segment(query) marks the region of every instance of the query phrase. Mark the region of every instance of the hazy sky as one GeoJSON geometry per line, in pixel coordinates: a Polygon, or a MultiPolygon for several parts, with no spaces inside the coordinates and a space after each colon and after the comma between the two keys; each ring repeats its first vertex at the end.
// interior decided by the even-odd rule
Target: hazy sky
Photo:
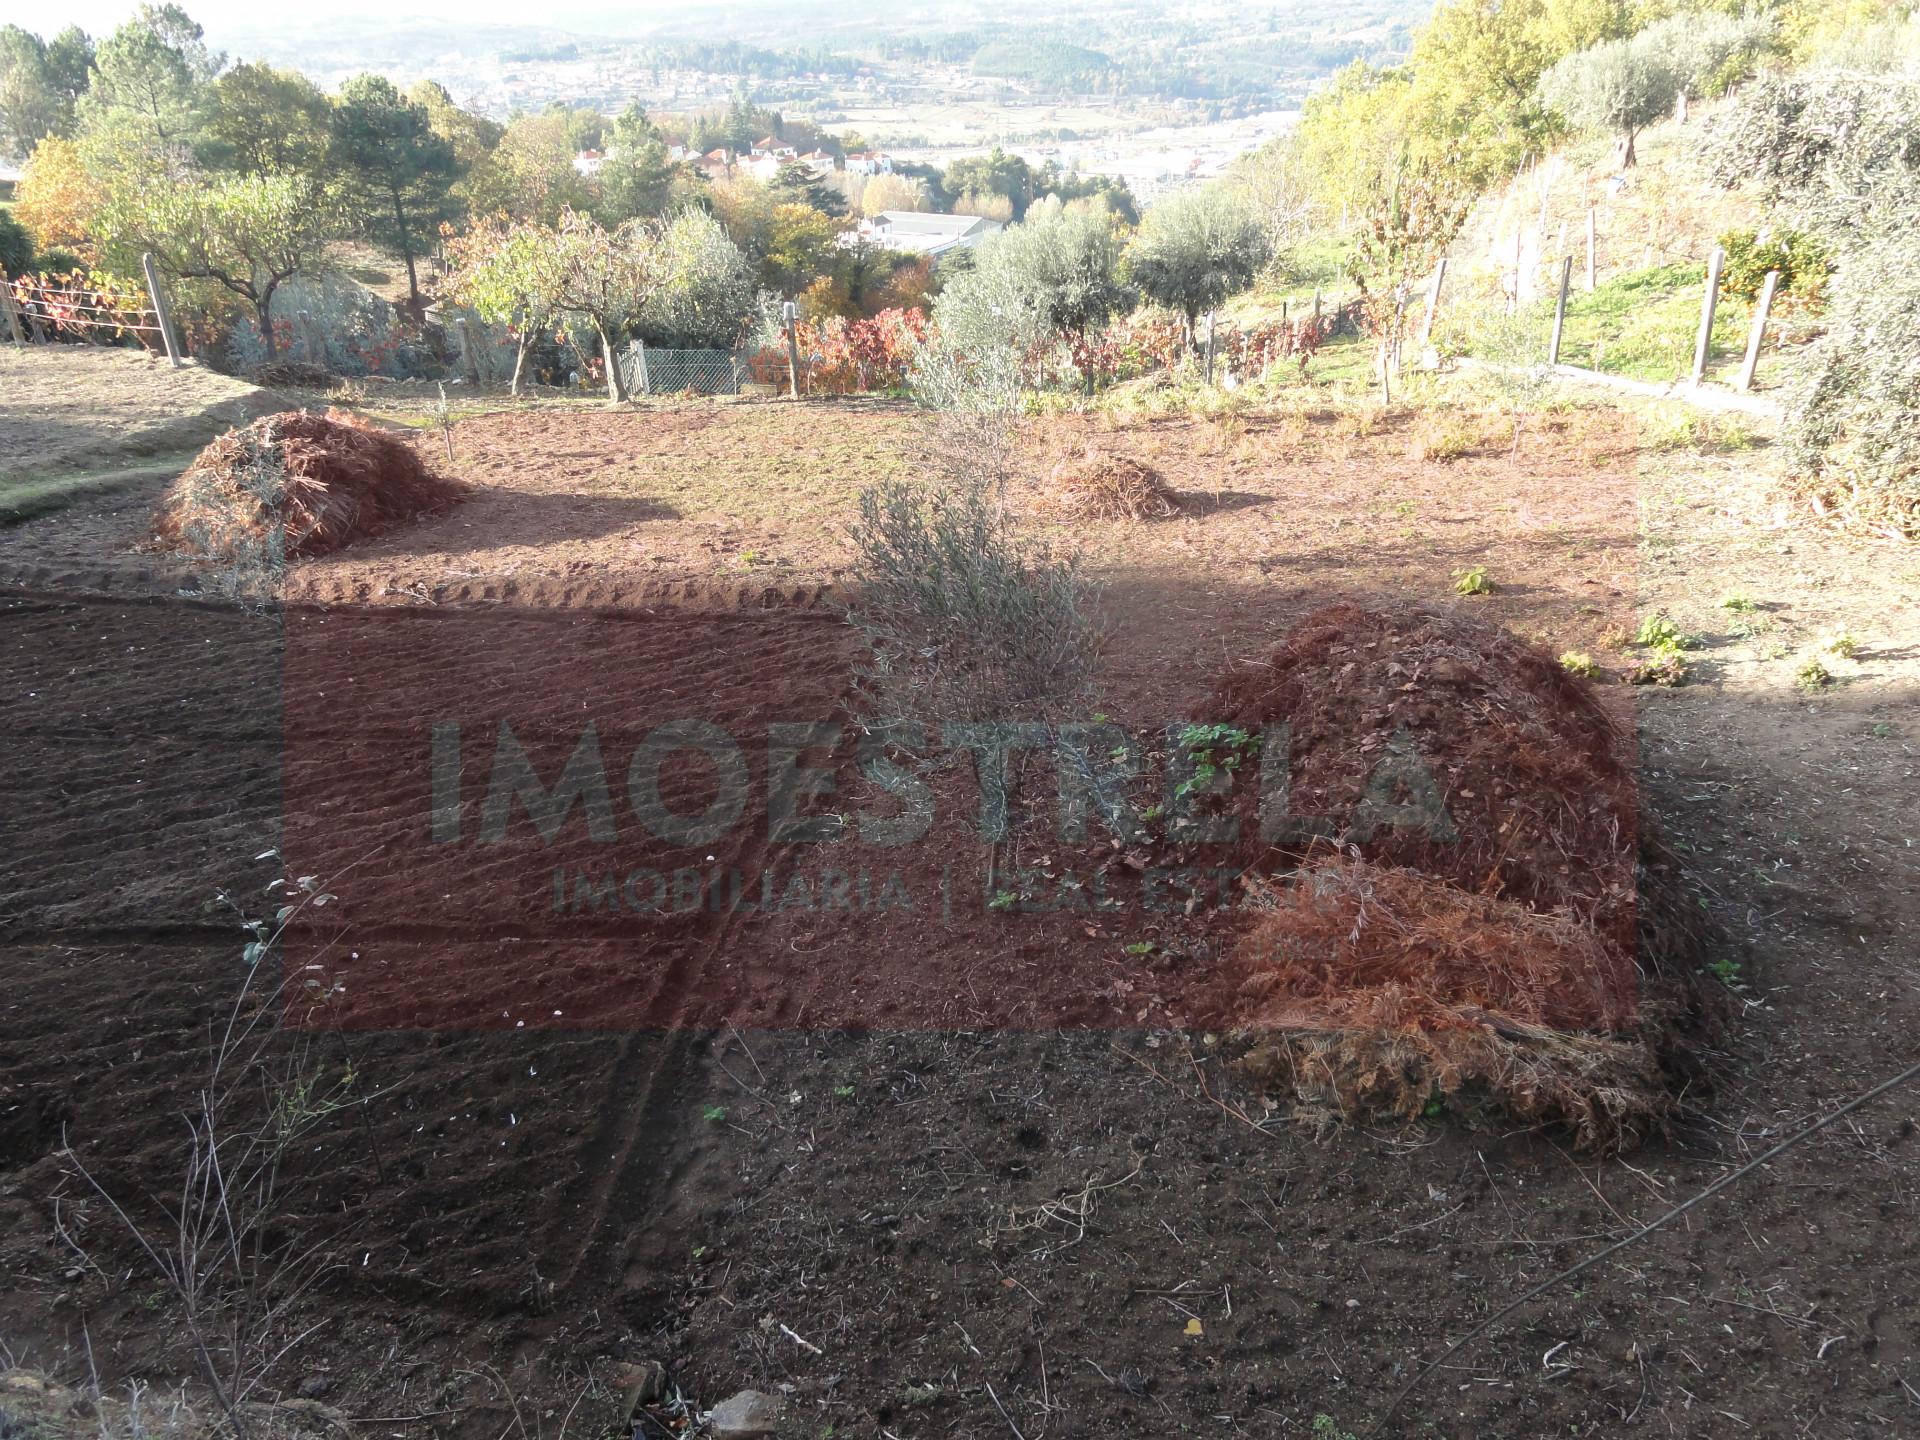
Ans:
{"type": "MultiPolygon", "coordinates": [[[[229,26],[256,27],[276,15],[296,25],[311,17],[365,14],[465,18],[477,21],[590,29],[591,18],[616,7],[606,3],[528,5],[525,0],[404,0],[398,5],[377,0],[322,0],[264,5],[258,0],[180,0],[186,10],[218,39],[218,31],[229,26]]],[[[109,32],[131,15],[139,0],[55,0],[0,0],[0,24],[12,23],[48,35],[72,22],[96,35],[109,32]]],[[[673,5],[666,0],[641,1],[617,8],[633,16],[666,12],[686,13],[687,5],[673,5]]]]}

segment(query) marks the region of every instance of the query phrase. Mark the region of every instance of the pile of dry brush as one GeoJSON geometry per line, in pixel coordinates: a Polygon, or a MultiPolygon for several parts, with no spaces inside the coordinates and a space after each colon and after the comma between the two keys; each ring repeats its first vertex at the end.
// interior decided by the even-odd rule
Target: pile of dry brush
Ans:
{"type": "MultiPolygon", "coordinates": [[[[1248,731],[1288,725],[1292,816],[1355,817],[1337,836],[1249,842],[1236,858],[1250,873],[1255,907],[1210,1001],[1213,1023],[1246,1037],[1245,1066],[1312,1116],[1491,1108],[1529,1122],[1564,1123],[1586,1147],[1630,1145],[1666,1121],[1701,1074],[1699,1055],[1725,1010],[1717,984],[1704,976],[1715,938],[1639,808],[1632,740],[1585,683],[1502,630],[1437,612],[1334,605],[1313,613],[1264,661],[1232,667],[1196,717],[1248,731]]],[[[1259,834],[1250,795],[1240,833],[1259,834]]]]}
{"type": "Polygon", "coordinates": [[[1082,455],[1058,463],[1037,490],[1036,507],[1051,518],[1066,520],[1107,519],[1143,520],[1167,518],[1180,513],[1179,497],[1154,470],[1128,458],[1104,453],[1090,445],[1082,455]]]}
{"type": "Polygon", "coordinates": [[[213,440],[165,493],[153,520],[153,537],[165,548],[228,563],[255,561],[269,568],[278,561],[330,552],[450,506],[462,496],[462,486],[433,472],[410,442],[341,409],[321,414],[304,410],[269,415],[213,440]]]}

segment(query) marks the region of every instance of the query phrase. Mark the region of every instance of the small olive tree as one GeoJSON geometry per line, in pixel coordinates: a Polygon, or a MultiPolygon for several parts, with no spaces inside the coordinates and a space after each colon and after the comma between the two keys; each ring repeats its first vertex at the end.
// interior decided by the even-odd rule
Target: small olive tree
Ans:
{"type": "Polygon", "coordinates": [[[1042,290],[1014,266],[993,264],[965,270],[950,280],[934,304],[929,335],[916,353],[908,376],[911,389],[919,403],[934,410],[981,415],[1012,415],[1019,411],[1034,356],[1055,337],[1042,290]]]}
{"type": "Polygon", "coordinates": [[[1577,129],[1616,136],[1616,167],[1623,169],[1635,164],[1635,142],[1640,131],[1673,110],[1682,77],[1671,56],[1636,37],[1606,42],[1564,57],[1541,76],[1538,89],[1541,101],[1577,129]]]}
{"type": "MultiPolygon", "coordinates": [[[[1080,343],[1117,313],[1131,306],[1132,294],[1120,277],[1121,247],[1112,213],[1102,205],[1066,205],[1056,197],[1047,197],[1031,207],[1024,222],[1001,233],[981,248],[978,269],[1005,269],[1012,283],[1026,287],[1052,331],[1080,343]]],[[[1077,345],[1087,385],[1091,391],[1095,377],[1085,344],[1077,345]]]]}
{"type": "Polygon", "coordinates": [[[1271,240],[1259,213],[1243,194],[1216,184],[1174,196],[1150,208],[1126,252],[1126,268],[1130,279],[1145,297],[1181,314],[1190,345],[1198,316],[1248,288],[1271,258],[1271,240]]]}

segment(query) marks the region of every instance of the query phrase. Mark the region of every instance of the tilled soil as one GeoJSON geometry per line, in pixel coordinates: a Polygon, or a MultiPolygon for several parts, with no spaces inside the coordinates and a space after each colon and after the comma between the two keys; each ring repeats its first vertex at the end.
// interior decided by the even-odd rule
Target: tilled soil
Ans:
{"type": "MultiPolygon", "coordinates": [[[[21,1359],[81,1378],[89,1339],[103,1378],[191,1374],[178,1309],[61,1145],[151,1227],[179,1173],[178,1125],[243,972],[239,915],[271,911],[270,880],[312,873],[337,901],[295,917],[284,974],[326,981],[289,1036],[358,1089],[290,1164],[291,1212],[335,1262],[287,1323],[321,1326],[272,1372],[270,1390],[462,1437],[528,1428],[617,1429],[625,1364],[656,1358],[703,1405],[749,1384],[787,1396],[787,1435],[1067,1435],[1364,1430],[1416,1367],[1498,1305],[1709,1184],[1833,1102],[1908,1063],[1915,1020],[1912,683],[1882,631],[1914,613],[1899,564],[1863,565],[1839,542],[1792,532],[1784,562],[1712,496],[1661,510],[1646,583],[1680,615],[1738,584],[1813,614],[1841,592],[1792,577],[1842,574],[1869,638],[1861,683],[1818,697],[1780,688],[1724,641],[1700,661],[1705,680],[1640,707],[1642,787],[1724,924],[1744,1012],[1713,1086],[1675,1134],[1619,1161],[1574,1154],[1559,1136],[1426,1124],[1315,1133],[1253,1095],[1224,1061],[1232,1046],[1180,1028],[1182,984],[1209,965],[1206,907],[1147,907],[1124,846],[1055,844],[1038,824],[986,843],[964,767],[927,767],[935,827],[903,852],[859,832],[887,796],[858,788],[849,632],[819,607],[308,607],[267,616],[175,598],[163,582],[86,595],[41,580],[0,611],[0,679],[11,735],[0,908],[0,1204],[7,1343],[21,1359]],[[629,757],[660,725],[694,716],[744,734],[745,815],[686,866],[807,880],[793,903],[735,912],[597,902],[605,883],[684,858],[631,809],[629,757]],[[609,783],[613,838],[595,840],[578,810],[549,845],[520,793],[498,843],[483,838],[503,719],[551,788],[592,722],[609,783]],[[844,846],[769,833],[767,726],[818,721],[849,735],[810,753],[839,788],[801,798],[796,815],[856,827],[844,846]],[[827,902],[824,851],[841,871],[900,869],[912,907],[827,902]],[[1063,904],[1062,875],[1103,873],[1128,902],[1109,912],[1063,904]],[[461,725],[461,769],[451,795],[434,790],[432,726],[461,725]]],[[[1920,1411],[1911,1100],[1890,1096],[1507,1322],[1422,1383],[1390,1434],[1899,1434],[1920,1411]]],[[[1467,472],[1386,461],[1350,494],[1322,486],[1329,547],[1249,576],[1248,539],[1309,523],[1272,496],[1155,531],[1138,566],[1115,565],[1100,709],[1139,731],[1188,712],[1232,656],[1256,653],[1328,593],[1432,600],[1438,555],[1391,548],[1406,505],[1506,512],[1497,462],[1467,472]],[[1244,558],[1182,580],[1181,553],[1244,558]]],[[[1633,511],[1520,475],[1525,522],[1501,542],[1501,593],[1467,611],[1580,646],[1638,606],[1633,511]],[[1556,525],[1589,513],[1577,548],[1556,525]]],[[[690,766],[662,799],[690,816],[718,794],[712,775],[690,766]]],[[[1245,465],[1308,504],[1307,485],[1257,445],[1245,465]]]]}

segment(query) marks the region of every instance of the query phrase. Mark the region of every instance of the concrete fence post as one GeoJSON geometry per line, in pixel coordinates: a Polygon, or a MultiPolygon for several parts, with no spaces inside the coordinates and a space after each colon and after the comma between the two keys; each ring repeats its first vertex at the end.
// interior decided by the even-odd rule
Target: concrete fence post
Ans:
{"type": "Polygon", "coordinates": [[[460,350],[463,377],[471,384],[478,385],[480,380],[477,358],[468,322],[464,317],[457,317],[454,322],[460,350]]]}
{"type": "Polygon", "coordinates": [[[1429,344],[1437,314],[1437,305],[1448,267],[1448,259],[1443,255],[1438,261],[1430,284],[1420,336],[1420,344],[1423,349],[1429,344]]]}
{"type": "Polygon", "coordinates": [[[1559,365],[1573,261],[1573,256],[1567,255],[1563,259],[1549,352],[1549,365],[1559,365]]]}
{"type": "Polygon", "coordinates": [[[1588,293],[1593,293],[1597,287],[1597,250],[1596,213],[1594,207],[1588,206],[1586,214],[1586,251],[1585,288],[1588,293]]]}
{"type": "Polygon", "coordinates": [[[640,393],[651,395],[650,371],[644,338],[635,337],[630,347],[636,363],[636,372],[640,393]]]}
{"type": "Polygon", "coordinates": [[[1762,290],[1755,309],[1744,360],[1737,384],[1738,391],[1746,392],[1752,389],[1771,308],[1781,276],[1778,270],[1770,270],[1765,277],[1762,290]]]}
{"type": "Polygon", "coordinates": [[[156,320],[172,368],[182,368],[183,361],[175,339],[163,292],[159,283],[151,253],[144,253],[142,257],[143,271],[156,320]]]}
{"type": "Polygon", "coordinates": [[[794,398],[800,397],[800,360],[797,339],[797,307],[793,301],[786,301],[783,306],[783,311],[790,367],[790,395],[794,398]]]}
{"type": "Polygon", "coordinates": [[[1691,380],[1691,384],[1698,385],[1704,382],[1710,355],[1712,332],[1716,311],[1718,294],[1725,258],[1724,250],[1716,246],[1710,258],[1691,380]]]}

